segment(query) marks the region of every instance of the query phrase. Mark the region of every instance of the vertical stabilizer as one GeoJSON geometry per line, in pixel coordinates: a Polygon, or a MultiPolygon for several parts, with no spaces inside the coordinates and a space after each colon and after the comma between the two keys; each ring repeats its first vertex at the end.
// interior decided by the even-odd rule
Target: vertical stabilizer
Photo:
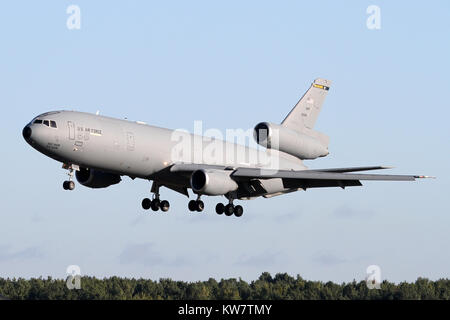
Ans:
{"type": "Polygon", "coordinates": [[[331,81],[329,80],[319,78],[314,81],[311,86],[286,117],[281,124],[289,129],[304,133],[318,139],[325,145],[328,145],[329,138],[323,134],[313,130],[315,124],[322,107],[323,103],[331,85],[331,81]]]}

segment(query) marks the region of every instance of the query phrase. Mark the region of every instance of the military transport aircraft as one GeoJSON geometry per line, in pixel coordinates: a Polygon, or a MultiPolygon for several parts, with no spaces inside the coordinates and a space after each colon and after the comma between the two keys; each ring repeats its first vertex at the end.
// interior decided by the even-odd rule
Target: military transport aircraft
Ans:
{"type": "Polygon", "coordinates": [[[62,163],[64,168],[68,170],[69,179],[63,183],[64,190],[73,190],[75,186],[73,179],[74,173],[79,183],[89,188],[103,188],[119,183],[122,176],[145,179],[153,182],[151,190],[152,199],[146,198],[141,201],[143,209],[168,211],[170,206],[168,200],[160,200],[160,187],[166,187],[189,197],[188,188],[197,195],[196,200],[191,200],[188,205],[190,211],[203,212],[204,204],[200,196],[226,196],[228,203],[218,203],[215,210],[219,214],[242,216],[243,208],[239,205],[234,205],[233,201],[263,197],[267,198],[295,191],[312,188],[361,186],[361,180],[409,181],[426,176],[408,175],[355,174],[354,172],[389,168],[381,166],[317,169],[308,169],[303,163],[303,159],[314,159],[328,155],[329,137],[313,129],[315,123],[331,84],[329,80],[316,79],[280,125],[264,121],[256,125],[253,132],[254,139],[262,148],[254,148],[214,138],[191,134],[185,131],[161,128],[137,122],[112,118],[95,114],[71,111],[54,111],[41,114],[23,128],[23,138],[36,150],[62,163]]]}

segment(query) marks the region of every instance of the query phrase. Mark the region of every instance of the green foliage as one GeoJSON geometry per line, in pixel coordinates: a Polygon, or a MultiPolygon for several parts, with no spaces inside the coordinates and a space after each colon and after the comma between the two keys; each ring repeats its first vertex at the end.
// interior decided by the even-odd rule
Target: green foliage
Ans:
{"type": "Polygon", "coordinates": [[[221,299],[241,300],[257,299],[268,299],[272,300],[281,299],[301,300],[305,299],[334,300],[387,300],[410,299],[418,300],[431,299],[450,300],[450,280],[444,279],[433,281],[419,277],[414,284],[403,282],[396,284],[384,281],[379,290],[369,290],[364,281],[339,284],[330,282],[306,281],[299,276],[295,278],[285,273],[279,273],[273,277],[265,271],[257,280],[248,283],[240,279],[223,279],[218,282],[211,278],[207,281],[190,283],[165,279],[157,281],[141,279],[131,279],[115,277],[100,279],[85,276],[81,278],[81,290],[69,290],[66,286],[66,281],[61,279],[43,278],[33,278],[28,280],[21,278],[6,279],[0,278],[0,298],[41,300],[54,299],[117,299],[121,300],[128,299],[176,299],[198,300],[221,299]]]}

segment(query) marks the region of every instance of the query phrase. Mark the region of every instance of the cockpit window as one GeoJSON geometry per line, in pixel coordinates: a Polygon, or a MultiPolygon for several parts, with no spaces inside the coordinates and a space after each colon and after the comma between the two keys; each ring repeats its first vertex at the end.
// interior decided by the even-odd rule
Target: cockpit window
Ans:
{"type": "Polygon", "coordinates": [[[37,119],[33,121],[33,124],[42,124],[49,127],[53,128],[57,128],[57,126],[56,121],[51,120],[47,120],[37,119]]]}

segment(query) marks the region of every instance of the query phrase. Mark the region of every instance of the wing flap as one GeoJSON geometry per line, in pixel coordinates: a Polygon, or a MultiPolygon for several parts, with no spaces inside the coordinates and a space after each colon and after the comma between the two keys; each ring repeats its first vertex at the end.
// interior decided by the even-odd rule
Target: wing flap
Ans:
{"type": "Polygon", "coordinates": [[[283,179],[283,186],[290,189],[293,188],[300,188],[305,190],[311,188],[334,187],[339,187],[343,188],[353,186],[363,186],[359,180],[319,180],[297,179],[283,179]]]}
{"type": "Polygon", "coordinates": [[[391,169],[394,167],[386,166],[367,166],[363,167],[357,167],[337,168],[317,169],[310,169],[310,171],[330,172],[342,173],[349,172],[365,171],[374,170],[391,169]]]}

